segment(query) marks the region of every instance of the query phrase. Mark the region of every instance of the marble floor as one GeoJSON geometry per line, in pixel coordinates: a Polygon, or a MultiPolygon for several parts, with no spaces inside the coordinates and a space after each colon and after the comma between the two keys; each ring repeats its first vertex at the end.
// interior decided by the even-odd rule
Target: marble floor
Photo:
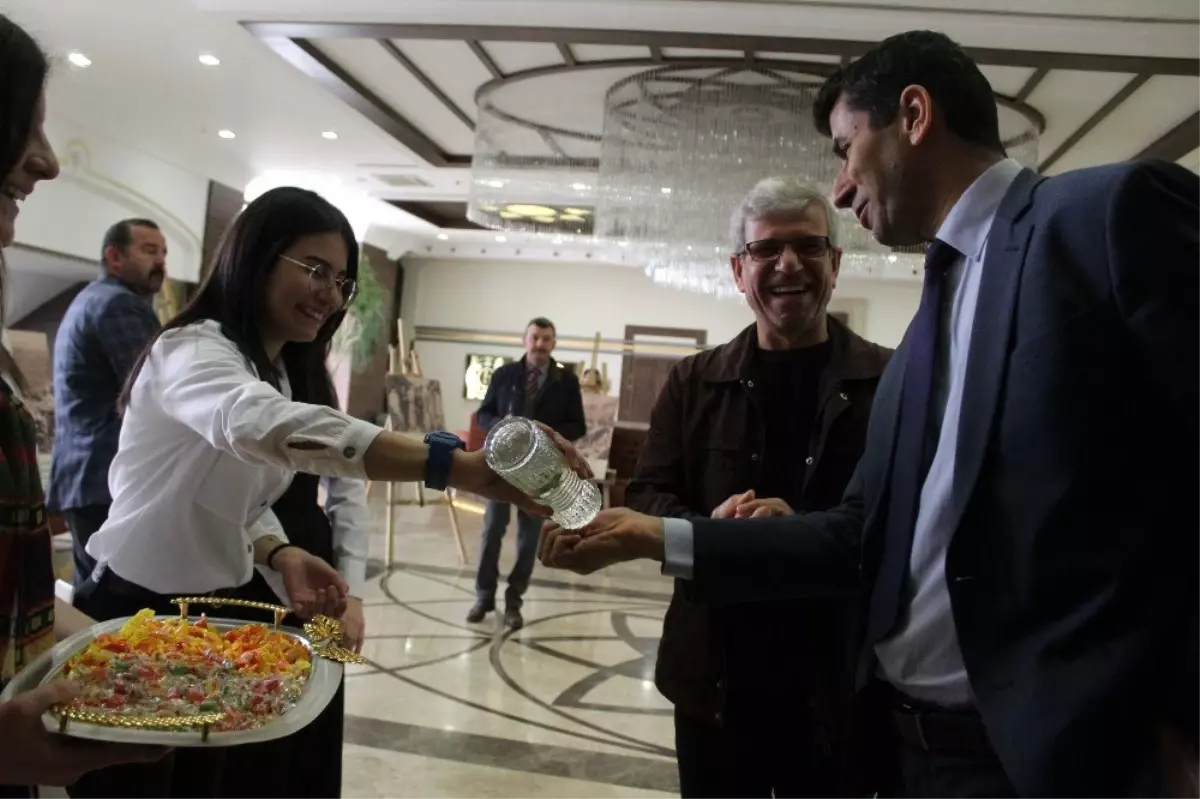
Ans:
{"type": "MultiPolygon", "coordinates": [[[[652,564],[634,564],[587,578],[537,567],[523,608],[527,626],[518,632],[499,628],[495,613],[476,626],[464,620],[474,598],[474,566],[482,525],[481,515],[458,511],[469,564],[461,565],[445,505],[398,506],[395,561],[385,569],[382,493],[372,505],[377,519],[366,604],[368,664],[348,671],[344,795],[348,797],[569,797],[666,796],[678,793],[670,706],[653,687],[653,671],[661,626],[671,586],[652,564]]],[[[513,557],[515,526],[506,537],[500,572],[506,576],[513,557]]]]}

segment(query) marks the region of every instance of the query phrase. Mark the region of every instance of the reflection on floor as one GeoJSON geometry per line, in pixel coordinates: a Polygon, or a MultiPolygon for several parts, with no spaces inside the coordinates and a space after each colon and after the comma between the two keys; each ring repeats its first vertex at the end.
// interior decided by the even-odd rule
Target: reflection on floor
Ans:
{"type": "MultiPolygon", "coordinates": [[[[470,564],[460,567],[444,506],[397,507],[396,563],[384,570],[383,505],[378,504],[370,587],[366,600],[368,666],[352,667],[348,677],[344,795],[348,797],[446,796],[533,797],[663,796],[677,793],[670,706],[653,687],[653,667],[671,583],[652,564],[634,564],[587,578],[537,568],[524,605],[526,628],[516,633],[498,627],[494,613],[482,625],[468,625],[464,617],[474,598],[474,564],[483,517],[460,513],[470,564]]],[[[501,575],[506,575],[512,561],[515,529],[506,537],[501,575]]]]}

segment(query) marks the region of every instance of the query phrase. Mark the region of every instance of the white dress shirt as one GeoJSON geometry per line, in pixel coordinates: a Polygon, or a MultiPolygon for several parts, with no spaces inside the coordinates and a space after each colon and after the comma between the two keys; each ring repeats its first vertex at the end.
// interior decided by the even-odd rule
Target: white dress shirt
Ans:
{"type": "MultiPolygon", "coordinates": [[[[370,518],[367,503],[365,483],[361,479],[325,477],[320,480],[326,497],[324,508],[331,524],[338,571],[348,584],[350,595],[361,598],[365,588],[367,563],[369,555],[369,530],[370,518]]],[[[255,566],[285,605],[289,602],[280,573],[263,565],[255,566]]]]}
{"type": "MultiPolygon", "coordinates": [[[[941,333],[935,371],[933,411],[942,420],[938,444],[921,492],[900,625],[897,634],[875,646],[882,676],[908,696],[947,706],[971,705],[973,699],[955,629],[944,571],[946,551],[954,531],[950,526],[959,420],[970,342],[988,236],[1003,197],[1022,167],[1009,158],[992,166],[972,184],[951,209],[935,237],[963,254],[950,269],[940,317],[941,333]]],[[[666,574],[687,579],[694,573],[694,547],[692,523],[681,519],[664,520],[666,574]]]]}
{"type": "Polygon", "coordinates": [[[113,500],[107,522],[88,540],[87,553],[120,577],[160,594],[201,593],[243,585],[253,577],[253,541],[268,534],[287,539],[270,506],[287,488],[296,470],[330,477],[365,478],[362,456],[382,429],[327,407],[290,401],[286,379],[280,392],[262,379],[215,322],[207,321],[163,333],[153,346],[134,385],[108,479],[113,500]]]}

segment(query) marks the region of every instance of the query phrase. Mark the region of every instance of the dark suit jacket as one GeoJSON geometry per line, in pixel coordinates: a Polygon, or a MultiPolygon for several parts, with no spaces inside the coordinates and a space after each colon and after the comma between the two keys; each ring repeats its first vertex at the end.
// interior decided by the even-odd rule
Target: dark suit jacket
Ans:
{"type": "MultiPolygon", "coordinates": [[[[552,359],[544,382],[535,401],[533,418],[551,427],[569,441],[574,441],[586,434],[586,424],[578,378],[559,363],[552,359]]],[[[524,416],[525,404],[525,357],[518,361],[504,365],[494,372],[484,399],[477,412],[477,419],[481,427],[489,431],[496,423],[507,415],[524,416]]]]}
{"type": "MultiPolygon", "coordinates": [[[[961,649],[980,711],[1010,779],[1023,795],[1115,795],[1157,790],[1144,781],[1155,771],[1157,730],[1171,721],[1195,738],[1197,724],[1198,460],[1199,179],[1175,163],[1141,162],[1081,170],[1048,179],[1023,171],[1007,192],[990,231],[972,336],[957,453],[957,519],[944,565],[961,649]]],[[[878,389],[863,458],[840,507],[825,513],[754,522],[695,520],[694,597],[717,603],[851,590],[867,597],[880,565],[888,486],[907,348],[902,342],[878,389]]],[[[874,672],[873,649],[863,646],[861,676],[874,672]]]]}

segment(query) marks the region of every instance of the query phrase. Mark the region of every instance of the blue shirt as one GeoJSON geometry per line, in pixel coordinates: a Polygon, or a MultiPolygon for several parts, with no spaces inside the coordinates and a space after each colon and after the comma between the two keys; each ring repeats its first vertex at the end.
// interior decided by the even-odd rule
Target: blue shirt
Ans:
{"type": "Polygon", "coordinates": [[[66,312],[56,337],[53,360],[53,390],[55,405],[55,430],[47,506],[60,511],[111,503],[108,481],[109,467],[117,451],[121,422],[116,405],[129,372],[161,326],[149,298],[134,293],[115,277],[107,276],[92,283],[77,295],[66,312]]]}
{"type": "MultiPolygon", "coordinates": [[[[988,236],[1003,197],[1022,167],[1008,158],[992,166],[967,189],[951,209],[935,237],[963,254],[951,268],[940,321],[941,331],[935,377],[933,412],[941,418],[940,434],[933,460],[922,488],[899,632],[876,646],[881,675],[908,696],[947,706],[970,705],[973,699],[956,634],[944,572],[945,556],[953,530],[950,526],[959,420],[969,348],[988,236]]],[[[693,574],[694,548],[692,525],[684,519],[664,520],[666,574],[687,579],[693,574]]]]}

